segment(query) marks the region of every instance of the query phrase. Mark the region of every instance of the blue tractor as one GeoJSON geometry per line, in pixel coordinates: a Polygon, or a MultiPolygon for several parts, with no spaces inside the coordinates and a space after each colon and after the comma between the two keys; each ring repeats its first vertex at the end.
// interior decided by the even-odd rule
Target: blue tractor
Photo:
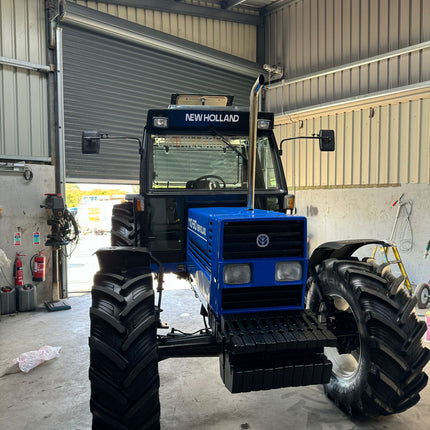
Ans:
{"type": "MultiPolygon", "coordinates": [[[[170,109],[149,110],[142,143],[139,139],[141,161],[140,192],[112,209],[112,247],[97,250],[100,269],[95,275],[92,293],[90,348],[91,409],[93,416],[93,429],[159,429],[160,413],[158,361],[174,357],[219,356],[220,373],[226,388],[233,393],[324,383],[326,395],[351,417],[362,418],[398,413],[416,404],[428,378],[423,369],[430,356],[421,339],[426,329],[417,319],[413,310],[417,299],[409,297],[402,286],[402,279],[394,277],[387,266],[378,266],[373,259],[359,260],[351,255],[363,245],[383,242],[376,240],[339,241],[322,244],[308,258],[306,218],[292,214],[293,196],[288,194],[278,147],[273,134],[273,114],[257,111],[258,96],[265,79],[260,75],[251,91],[249,109],[233,108],[230,96],[173,95],[170,109]],[[178,277],[190,280],[200,300],[205,328],[193,335],[168,332],[160,317],[164,273],[175,273],[178,277]]],[[[93,131],[83,133],[82,147],[83,153],[97,153],[103,136],[93,131]]],[[[334,150],[334,132],[323,130],[313,138],[320,140],[320,150],[334,150]]]]}

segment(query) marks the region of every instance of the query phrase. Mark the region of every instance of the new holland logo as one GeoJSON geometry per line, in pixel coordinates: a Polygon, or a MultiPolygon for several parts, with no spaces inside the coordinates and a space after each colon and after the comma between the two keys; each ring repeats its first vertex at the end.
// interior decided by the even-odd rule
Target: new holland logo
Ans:
{"type": "Polygon", "coordinates": [[[263,248],[268,246],[269,244],[269,236],[266,234],[259,234],[256,239],[257,246],[263,248]]]}

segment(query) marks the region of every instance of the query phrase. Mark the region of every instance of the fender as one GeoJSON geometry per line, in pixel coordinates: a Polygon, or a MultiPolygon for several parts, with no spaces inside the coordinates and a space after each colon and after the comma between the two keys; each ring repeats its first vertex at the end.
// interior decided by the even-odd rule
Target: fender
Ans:
{"type": "Polygon", "coordinates": [[[319,245],[313,252],[309,259],[310,267],[316,268],[323,261],[330,258],[340,258],[349,257],[360,247],[372,244],[384,246],[385,247],[391,245],[388,241],[372,239],[358,239],[356,240],[347,240],[328,242],[319,245]]]}

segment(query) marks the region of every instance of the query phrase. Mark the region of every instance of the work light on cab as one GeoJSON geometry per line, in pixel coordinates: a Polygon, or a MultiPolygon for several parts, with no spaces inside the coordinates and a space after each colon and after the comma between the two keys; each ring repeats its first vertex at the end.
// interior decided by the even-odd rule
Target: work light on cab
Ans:
{"type": "Polygon", "coordinates": [[[153,120],[153,126],[157,128],[168,128],[168,118],[164,117],[154,117],[153,120]]]}
{"type": "Polygon", "coordinates": [[[272,122],[270,120],[264,119],[258,119],[257,122],[257,128],[260,130],[270,130],[272,126],[272,122]]]}

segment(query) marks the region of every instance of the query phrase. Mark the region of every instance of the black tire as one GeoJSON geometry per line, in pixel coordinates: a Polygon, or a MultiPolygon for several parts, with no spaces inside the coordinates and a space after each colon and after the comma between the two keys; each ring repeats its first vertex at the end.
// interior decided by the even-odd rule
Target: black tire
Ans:
{"type": "Polygon", "coordinates": [[[311,284],[307,300],[308,307],[316,313],[338,337],[338,344],[336,348],[326,348],[324,352],[333,363],[332,375],[329,383],[325,385],[325,393],[339,407],[354,418],[361,418],[399,413],[415,405],[420,399],[419,392],[426,386],[428,378],[422,370],[430,358],[430,351],[422,346],[422,337],[426,330],[425,323],[418,321],[413,311],[416,302],[415,298],[410,298],[403,288],[403,278],[395,278],[387,268],[370,263],[348,260],[331,259],[322,263],[317,269],[320,282],[321,296],[315,283],[311,284]],[[341,334],[346,335],[343,340],[341,334]]]}
{"type": "Polygon", "coordinates": [[[430,296],[430,288],[428,284],[424,282],[418,285],[416,289],[415,295],[417,299],[417,304],[418,308],[423,309],[427,308],[429,302],[430,296]]]}
{"type": "MultiPolygon", "coordinates": [[[[89,375],[91,383],[91,397],[90,408],[93,415],[93,430],[110,430],[159,429],[160,424],[159,383],[156,325],[154,305],[154,294],[152,286],[152,276],[148,265],[144,270],[129,270],[123,273],[116,269],[113,273],[101,269],[94,277],[94,286],[92,290],[92,306],[90,310],[91,327],[89,340],[90,350],[90,366],[89,375]]],[[[108,257],[112,258],[103,265],[107,267],[119,251],[111,251],[108,257]]]]}
{"type": "Polygon", "coordinates": [[[124,202],[113,207],[111,222],[112,229],[111,230],[111,246],[138,246],[136,239],[137,234],[134,217],[133,204],[132,202],[124,202]]]}

